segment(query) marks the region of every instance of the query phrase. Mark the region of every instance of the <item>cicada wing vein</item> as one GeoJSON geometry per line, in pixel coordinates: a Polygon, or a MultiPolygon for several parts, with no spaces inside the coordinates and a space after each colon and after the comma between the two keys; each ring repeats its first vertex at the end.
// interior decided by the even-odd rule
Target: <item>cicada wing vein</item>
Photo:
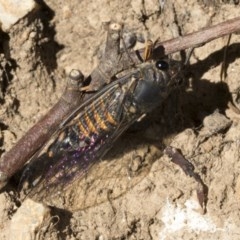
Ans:
{"type": "Polygon", "coordinates": [[[56,151],[52,157],[47,148],[58,139],[62,132],[66,131],[70,127],[76,125],[79,118],[81,118],[86,111],[91,111],[92,106],[98,108],[101,104],[99,99],[107,98],[106,111],[114,107],[111,101],[111,97],[121,84],[129,79],[125,77],[107,86],[84,103],[66,119],[62,125],[45,146],[39,155],[35,156],[29,163],[25,170],[21,181],[25,192],[26,190],[28,196],[38,201],[54,206],[71,210],[82,209],[101,203],[107,200],[109,191],[111,191],[111,197],[115,198],[121,195],[125,192],[133,185],[140,180],[140,176],[130,179],[128,172],[127,161],[123,162],[119,161],[103,161],[101,160],[105,154],[112,146],[114,141],[133,123],[126,121],[119,122],[118,126],[112,131],[98,139],[92,146],[88,146],[87,150],[79,149],[65,149],[61,151],[56,151]],[[125,164],[125,169],[121,167],[125,164]]]}

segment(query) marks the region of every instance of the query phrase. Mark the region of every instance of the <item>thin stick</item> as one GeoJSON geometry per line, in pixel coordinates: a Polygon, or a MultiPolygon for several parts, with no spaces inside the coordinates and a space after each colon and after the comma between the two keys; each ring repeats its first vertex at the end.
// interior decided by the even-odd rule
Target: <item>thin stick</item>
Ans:
{"type": "Polygon", "coordinates": [[[203,213],[206,213],[206,207],[208,199],[208,189],[207,185],[205,185],[201,178],[199,174],[194,171],[194,167],[192,163],[185,158],[178,149],[174,148],[175,147],[167,146],[164,151],[166,155],[170,158],[171,158],[171,161],[179,166],[184,172],[187,176],[193,177],[198,184],[197,192],[197,196],[199,201],[199,203],[203,210],[203,213]]]}
{"type": "MultiPolygon", "coordinates": [[[[154,48],[152,59],[159,59],[165,57],[170,54],[183,50],[200,46],[215,39],[231,34],[235,32],[240,31],[240,17],[235,18],[216,25],[208,27],[198,31],[188,34],[184,36],[161,42],[157,42],[154,48]]],[[[118,73],[131,67],[129,61],[129,57],[126,53],[122,55],[120,60],[116,66],[115,65],[114,72],[112,69],[111,73],[118,73]]],[[[141,63],[144,58],[144,48],[131,52],[131,59],[133,59],[136,64],[141,63]]],[[[94,77],[92,80],[94,81],[94,77]]]]}
{"type": "MultiPolygon", "coordinates": [[[[161,48],[163,52],[161,53],[165,55],[166,55],[190,48],[196,47],[213,40],[235,32],[240,31],[240,17],[235,18],[216,25],[191,33],[181,37],[176,38],[162,42],[158,42],[156,45],[156,49],[161,48]]],[[[143,55],[144,49],[139,50],[143,55]]]]}

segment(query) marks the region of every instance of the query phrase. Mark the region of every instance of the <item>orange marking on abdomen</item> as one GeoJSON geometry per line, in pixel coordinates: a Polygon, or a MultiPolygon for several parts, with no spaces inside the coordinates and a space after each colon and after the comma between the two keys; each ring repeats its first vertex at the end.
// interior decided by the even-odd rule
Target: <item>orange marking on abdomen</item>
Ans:
{"type": "Polygon", "coordinates": [[[58,141],[60,142],[66,137],[66,133],[64,132],[62,132],[58,137],[58,141]]]}
{"type": "Polygon", "coordinates": [[[99,112],[94,111],[94,115],[93,115],[95,120],[98,125],[99,123],[100,128],[104,130],[107,130],[108,127],[107,126],[103,120],[98,113],[99,112]]]}
{"type": "MultiPolygon", "coordinates": [[[[92,108],[93,116],[96,123],[97,124],[99,125],[101,129],[106,130],[107,130],[108,127],[107,126],[104,121],[101,117],[97,110],[96,109],[93,103],[92,108]]],[[[104,104],[102,98],[100,100],[101,108],[103,108],[104,104]]]]}
{"type": "Polygon", "coordinates": [[[85,130],[85,128],[82,124],[80,120],[78,123],[78,125],[80,132],[81,132],[85,135],[83,136],[89,137],[89,132],[88,132],[86,128],[85,130]]]}
{"type": "Polygon", "coordinates": [[[96,128],[90,118],[88,114],[86,112],[84,115],[86,122],[86,123],[88,127],[90,132],[93,133],[98,134],[98,132],[96,128]]]}
{"type": "Polygon", "coordinates": [[[106,112],[106,117],[107,121],[114,125],[118,124],[117,123],[110,113],[108,112],[106,112]]]}

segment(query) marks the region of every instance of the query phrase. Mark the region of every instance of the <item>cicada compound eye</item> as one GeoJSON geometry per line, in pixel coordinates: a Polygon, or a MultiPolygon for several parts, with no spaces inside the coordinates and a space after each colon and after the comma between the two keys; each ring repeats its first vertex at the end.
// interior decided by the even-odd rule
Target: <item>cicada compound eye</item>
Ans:
{"type": "Polygon", "coordinates": [[[169,69],[169,65],[166,61],[160,60],[156,62],[156,67],[160,70],[165,71],[169,69]]]}

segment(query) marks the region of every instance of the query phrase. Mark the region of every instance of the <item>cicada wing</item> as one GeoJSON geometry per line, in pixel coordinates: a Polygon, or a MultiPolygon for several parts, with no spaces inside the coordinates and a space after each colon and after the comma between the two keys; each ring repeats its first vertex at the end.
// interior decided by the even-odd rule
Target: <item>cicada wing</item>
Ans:
{"type": "MultiPolygon", "coordinates": [[[[115,91],[119,88],[119,82],[123,85],[127,78],[118,80],[114,83],[109,85],[86,102],[67,118],[60,130],[56,132],[46,145],[39,157],[36,157],[31,160],[25,170],[22,177],[23,193],[37,201],[43,202],[49,205],[71,210],[84,209],[103,202],[110,198],[115,198],[121,195],[138,182],[145,176],[149,169],[151,161],[145,155],[137,154],[139,158],[139,167],[133,167],[137,170],[131,171],[131,162],[135,162],[132,156],[120,156],[121,159],[101,161],[105,154],[113,145],[113,143],[132,123],[127,121],[119,122],[119,125],[113,130],[102,136],[92,140],[87,147],[73,149],[72,148],[54,152],[53,156],[48,149],[49,145],[54,144],[58,146],[60,137],[68,128],[77,124],[78,120],[86,111],[91,110],[93,105],[96,109],[102,105],[100,99],[106,99],[106,111],[114,107],[111,99],[114,95],[115,91]]],[[[113,103],[121,107],[120,102],[113,103]]],[[[77,138],[85,137],[80,134],[77,138]]]]}
{"type": "MultiPolygon", "coordinates": [[[[90,207],[108,200],[116,198],[123,194],[131,188],[143,178],[148,172],[151,165],[151,161],[147,156],[148,149],[142,150],[132,149],[128,149],[130,152],[126,154],[117,154],[113,159],[101,160],[109,148],[111,148],[113,143],[123,131],[127,129],[128,125],[124,124],[107,138],[101,140],[98,147],[93,149],[93,151],[83,154],[77,151],[66,152],[62,152],[51,158],[45,153],[33,161],[27,169],[25,173],[24,181],[30,183],[28,196],[35,200],[55,207],[67,209],[71,211],[90,207]]],[[[117,145],[126,151],[130,143],[127,141],[117,145]]]]}
{"type": "MultiPolygon", "coordinates": [[[[68,185],[68,180],[64,181],[60,181],[62,178],[66,179],[71,176],[73,179],[76,174],[71,174],[78,165],[80,172],[86,169],[86,171],[95,159],[101,157],[101,151],[106,149],[108,135],[104,135],[99,139],[96,135],[96,141],[92,140],[83,147],[78,146],[76,150],[71,147],[63,147],[60,151],[55,150],[53,154],[49,148],[55,147],[55,149],[62,145],[62,141],[66,140],[66,138],[73,138],[84,139],[84,134],[80,130],[73,136],[68,136],[67,129],[78,125],[79,119],[82,118],[86,111],[91,111],[92,106],[96,109],[101,107],[104,98],[108,97],[108,102],[104,106],[107,113],[108,108],[112,108],[111,97],[113,97],[115,91],[119,88],[118,81],[108,86],[101,91],[97,93],[91,98],[85,102],[76,110],[68,116],[56,132],[51,137],[47,143],[34,155],[25,168],[21,177],[19,187],[32,191],[35,186],[38,182],[45,181],[46,178],[48,182],[48,189],[51,185],[57,185],[59,180],[62,185],[64,182],[68,185]],[[64,172],[68,170],[68,174],[64,172]],[[61,140],[61,135],[63,136],[61,140]]],[[[114,130],[110,135],[114,134],[114,130]]]]}
{"type": "Polygon", "coordinates": [[[152,164],[153,159],[148,147],[135,147],[131,150],[131,140],[127,139],[122,143],[120,148],[128,153],[123,154],[118,151],[117,156],[113,154],[108,154],[107,159],[103,160],[108,147],[111,148],[113,142],[118,136],[120,132],[125,130],[125,126],[123,129],[119,129],[104,143],[104,147],[99,151],[96,152],[89,163],[83,155],[79,156],[78,160],[74,164],[65,166],[61,171],[61,166],[63,162],[71,162],[75,157],[76,152],[64,153],[59,154],[57,163],[50,169],[45,169],[46,173],[39,181],[37,179],[28,196],[37,201],[42,202],[48,205],[73,211],[87,208],[121,196],[143,179],[149,171],[152,164]]]}
{"type": "MultiPolygon", "coordinates": [[[[119,82],[123,81],[121,80],[117,80],[95,94],[87,100],[66,117],[61,124],[57,130],[52,134],[47,142],[34,154],[30,160],[30,164],[24,169],[23,174],[20,180],[20,187],[21,189],[21,185],[25,183],[26,178],[29,178],[30,172],[31,171],[28,166],[29,166],[34,165],[31,163],[35,163],[37,169],[39,165],[42,165],[42,168],[46,169],[50,165],[48,161],[51,161],[48,159],[47,153],[49,147],[58,137],[64,130],[70,126],[75,124],[77,120],[75,119],[79,119],[83,115],[86,110],[90,108],[91,104],[95,102],[104,94],[110,94],[114,92],[118,87],[119,82]],[[45,162],[45,165],[40,163],[45,162]]],[[[100,103],[101,104],[100,100],[96,105],[96,109],[100,103]]],[[[34,169],[33,167],[32,170],[34,169]]]]}

